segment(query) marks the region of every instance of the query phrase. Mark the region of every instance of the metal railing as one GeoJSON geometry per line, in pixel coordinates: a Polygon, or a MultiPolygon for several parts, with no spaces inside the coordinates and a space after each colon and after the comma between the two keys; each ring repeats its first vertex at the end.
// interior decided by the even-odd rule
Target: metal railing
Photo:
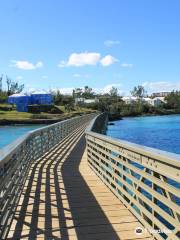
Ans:
{"type": "MultiPolygon", "coordinates": [[[[176,240],[180,238],[180,182],[180,156],[176,154],[170,154],[170,153],[154,149],[131,143],[126,141],[115,139],[96,132],[98,127],[104,127],[104,123],[106,120],[106,114],[101,114],[93,121],[86,131],[88,162],[90,166],[101,179],[110,189],[127,207],[139,220],[144,225],[144,229],[141,231],[148,231],[158,240],[167,239],[176,240]]],[[[99,128],[97,132],[101,132],[99,128]]]]}
{"type": "Polygon", "coordinates": [[[83,115],[83,116],[70,119],[57,123],[29,132],[25,135],[6,147],[0,151],[0,239],[4,239],[8,232],[12,219],[14,213],[26,179],[29,170],[32,163],[36,160],[41,157],[53,147],[61,140],[65,137],[69,135],[72,131],[93,119],[96,114],[83,115]]]}

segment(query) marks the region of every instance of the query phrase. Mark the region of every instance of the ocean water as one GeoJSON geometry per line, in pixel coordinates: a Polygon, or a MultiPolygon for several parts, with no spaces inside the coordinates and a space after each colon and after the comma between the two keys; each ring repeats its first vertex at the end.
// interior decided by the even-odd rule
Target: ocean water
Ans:
{"type": "Polygon", "coordinates": [[[116,138],[125,140],[131,142],[158,149],[179,154],[180,154],[180,115],[168,115],[164,116],[159,116],[137,117],[128,117],[118,121],[113,121],[114,125],[108,125],[107,135],[116,138]]]}
{"type": "Polygon", "coordinates": [[[36,125],[14,125],[4,126],[0,126],[0,149],[4,147],[12,142],[29,131],[34,130],[41,127],[45,126],[46,125],[38,124],[36,125]]]}

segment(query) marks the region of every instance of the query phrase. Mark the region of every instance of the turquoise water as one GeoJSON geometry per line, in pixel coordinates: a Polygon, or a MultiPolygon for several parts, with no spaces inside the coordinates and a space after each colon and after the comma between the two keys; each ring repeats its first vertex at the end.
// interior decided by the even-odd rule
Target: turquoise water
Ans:
{"type": "Polygon", "coordinates": [[[164,116],[158,116],[125,118],[119,121],[113,121],[114,125],[108,125],[107,135],[117,138],[125,140],[142,145],[159,149],[175,153],[180,154],[180,115],[168,115],[164,116]]]}
{"type": "Polygon", "coordinates": [[[41,127],[46,126],[41,124],[37,124],[39,125],[20,125],[4,126],[0,126],[0,149],[9,144],[15,140],[19,137],[23,135],[29,131],[34,130],[41,127]]]}

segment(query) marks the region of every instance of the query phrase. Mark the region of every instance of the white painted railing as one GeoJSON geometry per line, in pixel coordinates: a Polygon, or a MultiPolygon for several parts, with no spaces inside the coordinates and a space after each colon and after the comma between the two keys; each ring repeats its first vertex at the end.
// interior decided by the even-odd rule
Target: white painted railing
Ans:
{"type": "Polygon", "coordinates": [[[41,157],[52,148],[57,144],[65,137],[69,135],[72,131],[84,124],[88,122],[95,117],[95,114],[82,115],[83,116],[70,119],[57,123],[32,131],[28,133],[0,151],[0,239],[4,239],[8,232],[12,219],[14,213],[27,176],[27,174],[33,161],[34,161],[41,157]]]}
{"type": "Polygon", "coordinates": [[[100,131],[106,121],[106,114],[101,114],[94,120],[86,131],[88,162],[90,166],[101,179],[110,189],[127,207],[139,220],[144,225],[144,229],[141,231],[150,231],[155,238],[160,240],[165,239],[178,240],[180,237],[180,190],[180,156],[176,154],[172,154],[165,152],[124,141],[116,139],[100,134],[100,131]]]}

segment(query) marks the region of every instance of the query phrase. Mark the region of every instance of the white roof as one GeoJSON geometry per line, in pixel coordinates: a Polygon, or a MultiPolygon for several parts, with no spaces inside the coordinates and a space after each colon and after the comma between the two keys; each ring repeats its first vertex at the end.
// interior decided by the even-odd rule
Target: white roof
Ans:
{"type": "Polygon", "coordinates": [[[126,96],[121,99],[127,100],[132,99],[132,100],[136,100],[137,98],[138,97],[130,96],[126,96]]]}
{"type": "Polygon", "coordinates": [[[85,99],[84,101],[85,103],[89,103],[96,102],[96,99],[85,99]]]}
{"type": "Polygon", "coordinates": [[[144,101],[149,101],[153,99],[147,97],[142,99],[146,100],[144,101]]]}
{"type": "Polygon", "coordinates": [[[21,93],[15,93],[17,94],[13,94],[8,97],[16,97],[27,96],[27,94],[21,93]]]}
{"type": "Polygon", "coordinates": [[[156,97],[153,99],[157,100],[160,99],[158,100],[164,101],[165,98],[163,97],[156,97]]]}
{"type": "Polygon", "coordinates": [[[45,91],[41,90],[40,91],[36,91],[30,93],[32,94],[51,94],[45,91]]]}

